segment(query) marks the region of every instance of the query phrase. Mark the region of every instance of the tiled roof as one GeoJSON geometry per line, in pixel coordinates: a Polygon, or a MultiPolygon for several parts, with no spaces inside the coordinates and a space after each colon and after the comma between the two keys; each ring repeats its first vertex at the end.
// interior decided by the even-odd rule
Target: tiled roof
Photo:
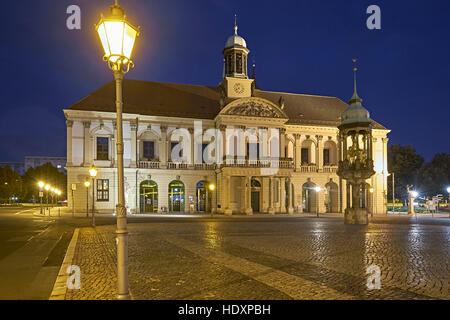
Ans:
{"type": "MultiPolygon", "coordinates": [[[[133,114],[204,119],[214,119],[220,111],[220,91],[218,87],[154,82],[125,79],[123,83],[123,112],[133,114]]],[[[289,116],[288,124],[325,125],[336,126],[340,123],[339,116],[349,106],[338,98],[331,97],[284,93],[256,90],[254,95],[268,100],[278,105],[280,98],[283,97],[285,106],[283,111],[289,116]]],[[[72,105],[67,109],[74,110],[115,112],[115,84],[113,80],[104,86],[72,105]]],[[[383,126],[373,121],[374,128],[385,129],[383,126]]]]}

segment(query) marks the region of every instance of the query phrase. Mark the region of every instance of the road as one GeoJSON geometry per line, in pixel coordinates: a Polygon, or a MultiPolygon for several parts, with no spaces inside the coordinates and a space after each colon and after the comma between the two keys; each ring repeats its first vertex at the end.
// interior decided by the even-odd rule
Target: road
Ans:
{"type": "MultiPolygon", "coordinates": [[[[48,299],[75,227],[89,226],[89,219],[73,219],[69,218],[63,219],[56,217],[40,216],[40,207],[0,207],[0,299],[31,299],[35,300],[48,299]]],[[[113,223],[113,218],[100,218],[97,222],[99,225],[113,223]]],[[[57,209],[52,209],[51,214],[57,215],[57,209]]]]}
{"type": "MultiPolygon", "coordinates": [[[[448,292],[450,219],[442,217],[381,216],[374,219],[369,226],[344,226],[341,218],[323,217],[289,217],[280,215],[273,217],[262,216],[175,218],[164,216],[156,218],[129,217],[130,286],[134,298],[141,299],[356,299],[449,299],[448,292]],[[366,268],[373,263],[381,268],[383,290],[368,292],[365,288],[366,268]]],[[[72,218],[69,211],[60,217],[40,216],[39,207],[11,208],[2,207],[0,211],[0,299],[48,299],[75,228],[81,228],[73,263],[79,265],[82,271],[82,290],[68,293],[67,299],[113,299],[115,292],[115,216],[97,216],[95,230],[89,226],[91,221],[83,216],[72,218]]],[[[52,209],[52,215],[57,215],[57,209],[52,209]]]]}

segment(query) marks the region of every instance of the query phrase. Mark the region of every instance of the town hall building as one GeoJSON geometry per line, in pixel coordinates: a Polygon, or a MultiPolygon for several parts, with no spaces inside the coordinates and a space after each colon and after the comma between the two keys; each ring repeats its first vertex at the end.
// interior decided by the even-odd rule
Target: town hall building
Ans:
{"type": "MultiPolygon", "coordinates": [[[[264,213],[268,214],[317,213],[342,213],[346,206],[346,183],[336,173],[343,152],[339,147],[339,126],[342,112],[348,108],[348,104],[334,97],[264,91],[257,88],[255,80],[248,76],[247,58],[249,53],[246,42],[238,33],[236,25],[234,34],[227,39],[223,52],[224,60],[222,82],[217,86],[205,86],[130,80],[125,79],[123,85],[123,120],[126,209],[131,214],[158,213],[204,213],[241,214],[264,213]]],[[[86,211],[86,201],[94,202],[96,212],[114,212],[117,202],[117,179],[115,86],[112,81],[64,110],[67,127],[67,157],[68,195],[69,205],[79,212],[86,211]],[[93,165],[99,170],[94,184],[87,192],[83,182],[91,181],[88,170],[93,165]]],[[[389,130],[372,119],[372,147],[375,175],[366,181],[365,197],[369,212],[376,214],[386,214],[387,166],[387,147],[389,130]]]]}

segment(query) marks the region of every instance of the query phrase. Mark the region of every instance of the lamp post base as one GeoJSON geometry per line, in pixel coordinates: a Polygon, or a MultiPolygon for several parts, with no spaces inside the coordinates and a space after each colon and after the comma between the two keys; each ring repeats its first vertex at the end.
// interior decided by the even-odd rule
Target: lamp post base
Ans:
{"type": "Polygon", "coordinates": [[[346,224],[363,225],[367,225],[368,223],[368,212],[366,208],[347,208],[345,209],[344,218],[344,223],[346,224]]]}

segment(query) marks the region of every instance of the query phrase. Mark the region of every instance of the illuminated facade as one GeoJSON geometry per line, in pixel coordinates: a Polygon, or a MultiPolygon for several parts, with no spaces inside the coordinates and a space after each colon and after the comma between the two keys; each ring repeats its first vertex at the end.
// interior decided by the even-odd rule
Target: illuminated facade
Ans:
{"type": "MultiPolygon", "coordinates": [[[[336,174],[338,162],[341,158],[338,127],[341,114],[349,106],[338,98],[321,96],[263,91],[255,88],[255,80],[248,77],[247,57],[249,52],[245,40],[239,36],[235,25],[235,33],[227,40],[224,51],[223,81],[217,87],[124,80],[124,149],[126,206],[130,213],[205,212],[215,211],[226,214],[278,213],[321,212],[342,212],[346,201],[346,184],[336,174]],[[322,190],[316,191],[318,185],[322,190]]],[[[86,206],[86,191],[82,183],[89,177],[88,168],[94,164],[98,169],[95,190],[95,207],[98,212],[113,212],[117,201],[116,139],[114,83],[111,82],[63,111],[67,119],[67,163],[69,206],[74,202],[76,211],[84,211],[86,206]],[[70,190],[76,184],[73,201],[70,190]]],[[[386,214],[387,166],[387,128],[372,120],[372,149],[375,173],[367,182],[366,196],[369,212],[376,214],[386,214]]]]}

